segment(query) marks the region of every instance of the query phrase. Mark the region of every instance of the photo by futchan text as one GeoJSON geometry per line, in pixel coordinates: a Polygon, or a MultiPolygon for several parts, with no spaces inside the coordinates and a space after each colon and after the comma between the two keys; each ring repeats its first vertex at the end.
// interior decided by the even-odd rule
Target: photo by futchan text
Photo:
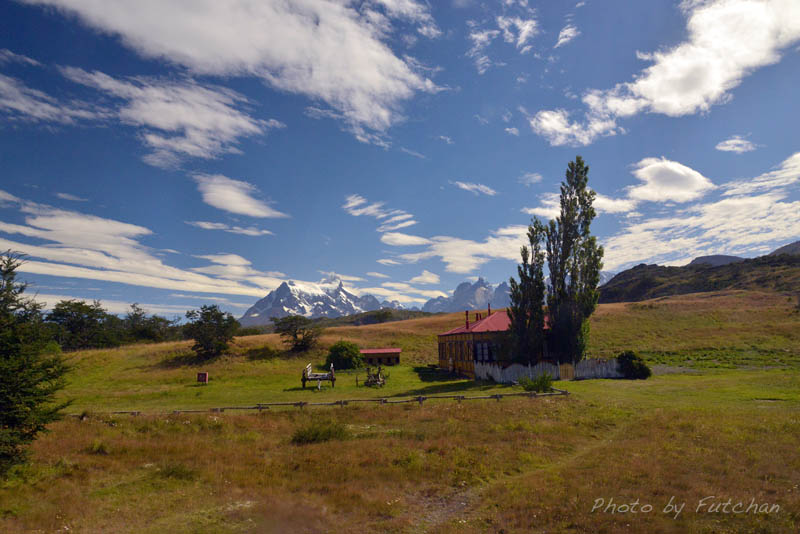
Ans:
{"type": "Polygon", "coordinates": [[[759,502],[754,498],[738,500],[711,495],[702,498],[693,503],[687,509],[687,501],[678,501],[673,495],[667,503],[662,505],[640,502],[639,498],[632,501],[617,501],[613,498],[596,498],[591,509],[591,513],[624,514],[638,514],[661,513],[669,515],[676,519],[683,513],[714,514],[754,514],[778,514],[782,508],[777,503],[759,502]]]}

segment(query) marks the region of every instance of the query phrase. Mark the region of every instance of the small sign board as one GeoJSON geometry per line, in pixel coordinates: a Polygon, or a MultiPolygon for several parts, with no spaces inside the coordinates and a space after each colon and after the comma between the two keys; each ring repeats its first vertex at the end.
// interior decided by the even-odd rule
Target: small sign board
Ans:
{"type": "Polygon", "coordinates": [[[209,373],[207,372],[198,372],[197,375],[197,382],[205,384],[207,384],[209,380],[209,373]]]}

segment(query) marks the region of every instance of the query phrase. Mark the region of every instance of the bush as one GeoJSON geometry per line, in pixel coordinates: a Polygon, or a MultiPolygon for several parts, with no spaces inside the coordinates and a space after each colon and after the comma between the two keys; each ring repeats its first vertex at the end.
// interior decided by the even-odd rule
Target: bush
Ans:
{"type": "Polygon", "coordinates": [[[186,317],[190,322],[185,325],[185,331],[195,342],[192,348],[200,358],[208,359],[218,356],[228,349],[228,345],[232,340],[240,325],[230,313],[221,311],[217,305],[203,305],[200,310],[191,310],[186,313],[186,317]]]}
{"type": "Polygon", "coordinates": [[[518,382],[522,386],[525,391],[542,392],[548,392],[552,391],[552,377],[546,373],[532,379],[525,377],[520,378],[518,382]]]}
{"type": "Polygon", "coordinates": [[[351,342],[343,341],[339,341],[330,347],[326,360],[326,366],[328,369],[332,363],[335,369],[354,369],[364,367],[364,361],[357,345],[351,342]]]}
{"type": "Polygon", "coordinates": [[[291,442],[298,445],[326,442],[332,440],[342,440],[348,438],[348,433],[346,427],[341,423],[330,421],[313,422],[313,421],[294,431],[291,442]]]}
{"type": "Polygon", "coordinates": [[[641,358],[632,351],[624,351],[617,357],[620,371],[625,379],[646,379],[652,375],[651,370],[641,358]]]}
{"type": "Polygon", "coordinates": [[[283,340],[289,344],[292,352],[303,352],[312,349],[317,343],[323,330],[310,319],[306,317],[297,315],[291,315],[282,318],[274,317],[270,319],[274,324],[274,331],[279,334],[283,340]]]}

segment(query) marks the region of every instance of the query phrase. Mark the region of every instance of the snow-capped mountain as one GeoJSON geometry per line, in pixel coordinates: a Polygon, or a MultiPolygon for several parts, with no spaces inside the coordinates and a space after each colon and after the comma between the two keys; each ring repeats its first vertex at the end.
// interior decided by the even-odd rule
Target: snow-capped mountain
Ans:
{"type": "Polygon", "coordinates": [[[290,315],[300,315],[311,318],[324,317],[336,317],[380,309],[382,306],[391,307],[395,303],[381,303],[372,295],[357,296],[345,289],[341,280],[329,280],[318,283],[300,283],[292,281],[285,282],[251,307],[238,321],[244,326],[256,326],[270,324],[270,317],[284,317],[290,315]]]}
{"type": "Polygon", "coordinates": [[[454,312],[468,310],[482,309],[490,305],[496,309],[507,307],[510,303],[510,289],[507,283],[503,282],[495,287],[490,284],[481,277],[475,283],[463,282],[456,287],[451,297],[438,297],[427,301],[423,307],[422,311],[435,313],[442,312],[454,312]]]}

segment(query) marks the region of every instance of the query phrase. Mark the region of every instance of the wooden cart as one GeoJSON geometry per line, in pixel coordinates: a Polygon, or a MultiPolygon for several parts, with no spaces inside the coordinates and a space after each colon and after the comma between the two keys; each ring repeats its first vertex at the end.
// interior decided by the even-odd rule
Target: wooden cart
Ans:
{"type": "Polygon", "coordinates": [[[331,386],[335,388],[335,379],[334,365],[331,364],[329,373],[317,373],[313,372],[311,363],[309,363],[303,371],[301,380],[303,389],[306,387],[306,382],[317,380],[317,389],[321,389],[321,381],[326,380],[331,382],[331,386]]]}

